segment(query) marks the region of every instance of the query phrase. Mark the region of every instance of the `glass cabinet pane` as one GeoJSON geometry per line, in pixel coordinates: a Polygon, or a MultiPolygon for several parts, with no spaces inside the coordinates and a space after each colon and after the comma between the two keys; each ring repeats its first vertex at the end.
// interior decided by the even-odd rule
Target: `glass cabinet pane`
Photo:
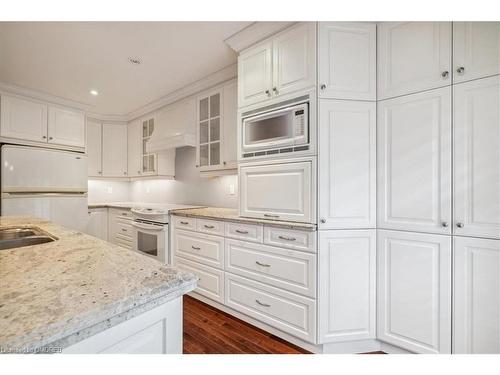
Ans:
{"type": "Polygon", "coordinates": [[[207,143],[208,141],[208,121],[205,121],[200,123],[200,138],[199,142],[202,143],[207,143]]]}
{"type": "Polygon", "coordinates": [[[155,156],[154,154],[150,154],[149,157],[149,168],[148,168],[150,172],[154,172],[155,170],[155,156]]]}
{"type": "Polygon", "coordinates": [[[221,140],[220,139],[220,118],[210,119],[210,142],[217,141],[221,140]]]}
{"type": "Polygon", "coordinates": [[[209,116],[208,110],[209,108],[208,102],[208,98],[205,98],[201,100],[199,104],[200,108],[199,109],[200,117],[200,121],[207,120],[209,116]]]}
{"type": "Polygon", "coordinates": [[[148,137],[148,121],[143,121],[143,137],[148,137]]]}
{"type": "Polygon", "coordinates": [[[207,166],[208,164],[208,145],[201,145],[200,148],[200,166],[207,166]]]}
{"type": "Polygon", "coordinates": [[[210,165],[216,165],[220,164],[220,143],[218,142],[214,143],[211,143],[210,146],[210,165]]]}
{"type": "Polygon", "coordinates": [[[149,159],[147,155],[145,156],[143,156],[143,168],[142,166],[143,172],[148,172],[149,164],[149,159]]]}
{"type": "Polygon", "coordinates": [[[148,136],[151,136],[154,130],[154,118],[153,118],[149,120],[149,127],[148,136]]]}
{"type": "Polygon", "coordinates": [[[213,95],[210,98],[210,116],[211,118],[216,117],[220,115],[220,94],[218,93],[213,95]]]}

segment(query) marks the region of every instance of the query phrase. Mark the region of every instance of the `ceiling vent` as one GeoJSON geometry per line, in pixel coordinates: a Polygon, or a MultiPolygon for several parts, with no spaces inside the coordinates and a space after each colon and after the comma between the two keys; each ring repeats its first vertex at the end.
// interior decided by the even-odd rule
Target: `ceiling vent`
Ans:
{"type": "Polygon", "coordinates": [[[140,58],[134,57],[129,57],[128,60],[130,64],[135,65],[137,66],[141,64],[141,62],[142,62],[140,58]]]}

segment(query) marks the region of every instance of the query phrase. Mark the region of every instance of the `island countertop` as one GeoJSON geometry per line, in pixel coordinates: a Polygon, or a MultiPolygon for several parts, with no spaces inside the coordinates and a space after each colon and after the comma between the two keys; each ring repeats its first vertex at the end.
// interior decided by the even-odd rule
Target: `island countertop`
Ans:
{"type": "Polygon", "coordinates": [[[0,217],[0,228],[17,227],[37,227],[58,239],[49,243],[0,251],[0,352],[32,352],[45,347],[64,348],[189,292],[196,287],[196,276],[161,264],[155,260],[88,235],[59,226],[47,221],[26,217],[0,217]]]}

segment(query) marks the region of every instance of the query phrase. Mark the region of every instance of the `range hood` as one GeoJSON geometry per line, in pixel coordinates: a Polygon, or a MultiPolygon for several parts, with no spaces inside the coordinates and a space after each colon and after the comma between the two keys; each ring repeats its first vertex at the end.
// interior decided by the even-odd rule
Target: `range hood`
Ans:
{"type": "Polygon", "coordinates": [[[196,103],[195,99],[188,99],[174,103],[163,108],[158,111],[155,117],[155,127],[150,139],[146,145],[147,152],[154,153],[185,146],[196,147],[196,120],[197,116],[196,109],[196,103]]]}

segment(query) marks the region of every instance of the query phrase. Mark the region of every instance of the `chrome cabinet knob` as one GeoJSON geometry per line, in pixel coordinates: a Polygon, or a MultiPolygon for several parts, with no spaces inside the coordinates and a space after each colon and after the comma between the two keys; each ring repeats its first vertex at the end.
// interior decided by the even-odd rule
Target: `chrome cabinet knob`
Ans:
{"type": "Polygon", "coordinates": [[[441,74],[442,78],[447,79],[449,75],[449,71],[443,71],[441,74]]]}
{"type": "Polygon", "coordinates": [[[326,83],[325,85],[324,83],[320,85],[320,89],[323,90],[327,89],[326,88],[326,83]]]}
{"type": "Polygon", "coordinates": [[[266,90],[265,93],[268,95],[266,96],[271,96],[270,90],[266,90]]]}
{"type": "Polygon", "coordinates": [[[465,69],[465,68],[461,66],[462,67],[458,67],[456,71],[457,73],[462,74],[464,73],[465,69]]]}
{"type": "Polygon", "coordinates": [[[464,226],[464,224],[460,222],[457,222],[456,225],[458,228],[463,228],[464,226]]]}
{"type": "Polygon", "coordinates": [[[445,221],[441,223],[442,227],[447,228],[449,225],[449,223],[445,221]]]}
{"type": "Polygon", "coordinates": [[[99,174],[102,174],[102,171],[98,171],[99,174]]]}
{"type": "Polygon", "coordinates": [[[49,137],[49,140],[53,140],[53,137],[49,137]]]}
{"type": "Polygon", "coordinates": [[[323,218],[319,221],[322,223],[326,223],[326,219],[323,218]]]}
{"type": "Polygon", "coordinates": [[[275,94],[276,95],[280,94],[279,93],[276,87],[273,87],[273,91],[275,94]]]}
{"type": "Polygon", "coordinates": [[[124,175],[127,175],[127,172],[123,172],[124,175]]]}
{"type": "Polygon", "coordinates": [[[47,137],[46,136],[42,136],[42,139],[47,139],[47,137]]]}

